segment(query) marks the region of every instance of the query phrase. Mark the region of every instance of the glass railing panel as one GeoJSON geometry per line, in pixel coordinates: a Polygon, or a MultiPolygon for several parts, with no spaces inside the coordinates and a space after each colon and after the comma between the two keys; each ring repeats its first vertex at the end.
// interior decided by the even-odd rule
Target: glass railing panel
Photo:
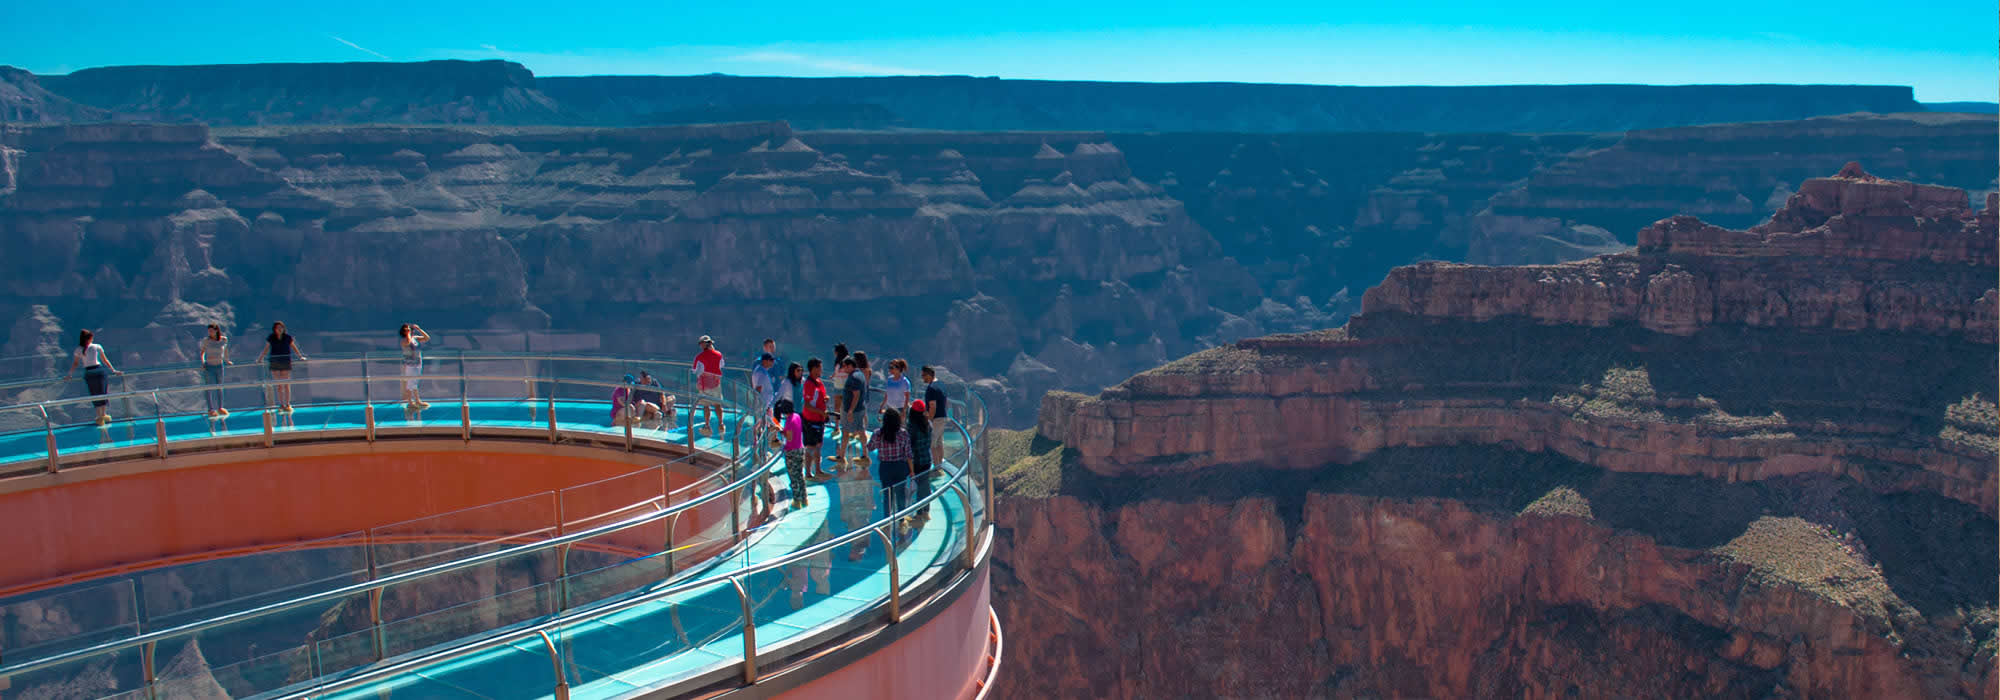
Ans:
{"type": "Polygon", "coordinates": [[[10,677],[6,686],[0,688],[0,700],[39,700],[57,698],[96,698],[110,696],[126,696],[133,691],[144,692],[143,661],[138,648],[113,652],[10,677]]]}
{"type": "Polygon", "coordinates": [[[0,651],[10,663],[45,657],[129,636],[137,627],[140,617],[137,589],[132,579],[73,584],[56,590],[16,596],[0,604],[0,645],[0,651]]]}
{"type": "Polygon", "coordinates": [[[686,674],[741,658],[743,648],[741,604],[733,586],[726,581],[713,581],[661,600],[561,625],[565,670],[573,685],[601,687],[612,673],[642,683],[686,674]]]}
{"type": "Polygon", "coordinates": [[[543,492],[377,527],[369,530],[373,559],[378,575],[384,576],[434,565],[485,552],[549,538],[557,534],[560,513],[555,492],[543,492]]]}
{"type": "Polygon", "coordinates": [[[43,409],[31,405],[0,409],[0,474],[10,475],[47,470],[49,455],[49,425],[44,419],[43,409]]]}
{"type": "Polygon", "coordinates": [[[263,552],[190,563],[140,574],[136,577],[148,629],[162,629],[319,593],[367,580],[366,532],[358,531],[263,552]]]}
{"type": "Polygon", "coordinates": [[[156,653],[157,672],[154,695],[159,698],[245,698],[308,682],[316,676],[311,644],[300,643],[278,652],[261,654],[233,663],[222,662],[202,644],[162,642],[156,653]]]}

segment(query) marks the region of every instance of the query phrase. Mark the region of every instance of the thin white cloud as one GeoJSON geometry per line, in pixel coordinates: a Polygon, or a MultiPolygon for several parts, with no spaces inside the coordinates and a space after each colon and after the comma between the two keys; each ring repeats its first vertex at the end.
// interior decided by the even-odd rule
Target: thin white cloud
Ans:
{"type": "Polygon", "coordinates": [[[328,37],[340,43],[357,50],[385,60],[395,60],[384,54],[367,48],[339,36],[327,34],[328,37]]]}
{"type": "Polygon", "coordinates": [[[906,68],[829,57],[813,56],[785,51],[759,50],[728,57],[723,60],[734,62],[776,64],[807,68],[819,71],[864,75],[919,75],[922,71],[906,68]]]}

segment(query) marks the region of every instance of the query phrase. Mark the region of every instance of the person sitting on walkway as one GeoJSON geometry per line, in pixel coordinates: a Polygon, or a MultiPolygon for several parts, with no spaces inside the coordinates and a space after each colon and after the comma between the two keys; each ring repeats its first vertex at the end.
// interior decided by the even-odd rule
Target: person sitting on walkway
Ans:
{"type": "Polygon", "coordinates": [[[669,430],[674,419],[675,398],[659,389],[660,385],[657,379],[647,371],[641,369],[637,383],[640,388],[635,391],[635,398],[644,406],[648,404],[659,413],[659,430],[664,431],[669,430]]]}

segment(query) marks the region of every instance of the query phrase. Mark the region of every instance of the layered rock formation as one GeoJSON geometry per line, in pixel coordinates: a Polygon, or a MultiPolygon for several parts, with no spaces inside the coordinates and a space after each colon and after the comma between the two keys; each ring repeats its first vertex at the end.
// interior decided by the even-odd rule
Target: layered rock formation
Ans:
{"type": "Polygon", "coordinates": [[[1026,673],[1009,677],[1009,695],[1442,696],[1991,697],[1995,692],[1996,468],[1995,282],[1995,200],[1974,211],[1964,191],[1878,180],[1852,166],[1836,177],[1806,181],[1766,224],[1736,232],[1677,216],[1641,230],[1637,251],[1566,264],[1505,268],[1428,264],[1399,269],[1364,296],[1363,311],[1340,330],[1242,340],[1134,377],[1096,397],[1056,394],[1045,400],[1036,442],[1002,450],[1004,561],[997,600],[1026,673]]]}
{"type": "MultiPolygon", "coordinates": [[[[1619,136],[1424,134],[1321,135],[867,132],[795,132],[781,123],[632,129],[477,127],[258,128],[210,132],[197,125],[8,126],[0,136],[0,231],[23,252],[1,261],[0,295],[14,320],[39,315],[110,331],[125,365],[184,361],[203,322],[218,321],[251,338],[274,318],[314,332],[304,342],[419,319],[436,328],[544,330],[605,338],[605,351],[684,355],[686,327],[723,337],[842,340],[980,378],[1004,421],[1025,425],[1048,388],[1096,389],[1182,354],[1256,335],[1337,326],[1391,267],[1420,259],[1463,260],[1500,192],[1619,147],[1619,136]]],[[[1888,119],[1858,122],[1840,137],[1903,164],[1893,177],[1965,160],[1959,128],[1888,119]]],[[[1570,212],[1552,200],[1542,214],[1582,229],[1633,215],[1593,200],[1570,212]]],[[[1797,153],[1736,152],[1701,142],[1688,148],[1748,170],[1784,167],[1797,153]]],[[[24,353],[45,344],[41,335],[7,343],[24,353]]],[[[1658,181],[1682,177],[1672,168],[1645,168],[1658,181]]],[[[1795,138],[1786,148],[1822,148],[1795,138]]]]}
{"type": "Polygon", "coordinates": [[[1554,263],[1598,254],[1578,241],[1632,241],[1630,234],[1663,217],[1692,214],[1719,226],[1747,227],[1762,221],[1786,201],[1799,181],[1838,170],[1845,163],[1859,160],[1880,176],[1969,189],[1977,201],[1996,188],[1994,155],[2000,143],[1991,117],[1958,114],[1852,115],[1787,122],[1688,127],[1630,132],[1610,147],[1598,147],[1542,169],[1491,197],[1489,209],[1480,213],[1468,233],[1469,245],[1460,259],[1481,264],[1554,263]]]}
{"type": "MultiPolygon", "coordinates": [[[[53,92],[121,119],[200,122],[222,125],[402,123],[411,124],[578,124],[620,126],[786,120],[801,128],[866,129],[1193,131],[1250,132],[1581,132],[1799,118],[1858,112],[1923,112],[1909,87],[1814,85],[1577,85],[1445,87],[1363,87],[1222,83],[1138,83],[1018,80],[956,76],[857,78],[771,78],[728,76],[606,76],[537,78],[519,63],[489,61],[105,67],[41,78],[53,92]]],[[[38,113],[43,120],[68,121],[61,113],[38,113]]]]}

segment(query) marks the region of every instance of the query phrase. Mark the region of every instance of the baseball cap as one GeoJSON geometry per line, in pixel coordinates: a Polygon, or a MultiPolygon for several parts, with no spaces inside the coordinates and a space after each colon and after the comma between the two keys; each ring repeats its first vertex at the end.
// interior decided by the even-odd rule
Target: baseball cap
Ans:
{"type": "Polygon", "coordinates": [[[923,413],[927,410],[927,406],[925,402],[921,400],[917,400],[912,402],[910,407],[913,413],[923,413]]]}
{"type": "Polygon", "coordinates": [[[628,373],[624,375],[624,382],[629,383],[633,383],[637,381],[634,375],[628,373]]]}
{"type": "Polygon", "coordinates": [[[712,343],[711,337],[707,335],[702,335],[699,339],[700,343],[712,343]]]}

